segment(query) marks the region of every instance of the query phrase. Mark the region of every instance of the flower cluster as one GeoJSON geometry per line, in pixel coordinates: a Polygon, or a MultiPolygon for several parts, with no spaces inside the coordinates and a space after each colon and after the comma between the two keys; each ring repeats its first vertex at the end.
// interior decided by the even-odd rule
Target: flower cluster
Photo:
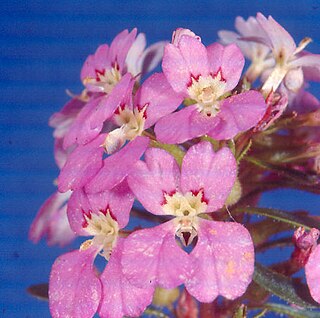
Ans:
{"type": "MultiPolygon", "coordinates": [[[[255,249],[267,241],[273,233],[256,234],[259,223],[246,218],[246,206],[256,206],[263,191],[279,187],[294,187],[315,192],[319,183],[320,159],[319,101],[306,90],[308,80],[320,81],[320,56],[303,50],[311,40],[306,38],[297,46],[288,32],[271,17],[267,18],[258,13],[256,18],[236,18],[236,32],[219,31],[220,42],[204,46],[200,37],[190,30],[179,28],[174,32],[170,43],[160,42],[146,48],[146,36],[135,29],[119,33],[109,46],[105,43],[86,59],[81,71],[82,93],[73,97],[60,111],[51,117],[50,124],[54,129],[55,146],[54,153],[60,172],[57,181],[58,190],[44,203],[31,227],[30,238],[36,242],[46,235],[49,244],[66,245],[78,236],[90,236],[77,250],[60,256],[53,265],[49,283],[49,304],[52,317],[93,317],[96,312],[102,317],[140,316],[152,302],[157,303],[162,288],[164,294],[183,284],[184,288],[177,306],[187,301],[194,307],[190,296],[202,303],[213,303],[218,296],[224,297],[225,314],[232,314],[238,304],[230,301],[248,295],[254,271],[255,249]],[[158,224],[145,228],[128,226],[134,216],[158,224]],[[101,272],[93,265],[97,257],[105,258],[106,266],[101,272]],[[161,62],[162,72],[149,74],[161,62]],[[245,58],[252,62],[244,73],[245,58]]],[[[320,249],[316,245],[318,234],[306,234],[302,228],[295,235],[296,249],[290,260],[297,270],[306,265],[307,281],[313,298],[320,302],[320,249]]],[[[176,308],[176,316],[184,317],[181,308],[176,308]]]]}

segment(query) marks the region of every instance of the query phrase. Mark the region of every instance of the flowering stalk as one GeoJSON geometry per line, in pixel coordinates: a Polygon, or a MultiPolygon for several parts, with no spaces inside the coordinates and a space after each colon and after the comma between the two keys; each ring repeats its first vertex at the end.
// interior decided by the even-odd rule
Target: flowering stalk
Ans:
{"type": "Polygon", "coordinates": [[[320,194],[319,164],[320,160],[319,100],[305,90],[308,80],[320,80],[313,68],[320,69],[320,56],[303,50],[310,41],[307,37],[297,46],[289,33],[272,18],[258,13],[256,18],[236,18],[236,31],[219,31],[221,43],[203,44],[200,37],[190,30],[181,28],[173,32],[171,43],[159,42],[147,48],[144,34],[126,30],[117,35],[110,45],[104,44],[86,59],[80,74],[84,89],[50,119],[50,125],[55,128],[55,158],[60,171],[57,181],[58,192],[52,195],[41,208],[30,229],[30,238],[36,242],[46,235],[49,244],[67,244],[76,236],[90,236],[76,250],[60,256],[53,265],[49,281],[49,304],[52,317],[92,317],[97,313],[102,317],[137,317],[145,313],[166,317],[164,307],[177,317],[246,317],[248,312],[258,310],[257,318],[270,310],[282,313],[292,312],[292,308],[266,303],[271,293],[298,307],[303,316],[305,308],[320,307],[320,277],[318,236],[319,220],[305,212],[290,212],[258,207],[261,193],[280,187],[300,189],[320,194]],[[291,257],[267,267],[255,261],[255,256],[262,251],[293,243],[295,247],[291,257]],[[306,294],[296,293],[296,282],[290,277],[302,267],[306,268],[307,286],[300,287],[306,294]],[[294,241],[287,237],[277,240],[273,235],[293,230],[295,226],[301,226],[294,234],[294,241]],[[102,272],[93,264],[98,257],[105,259],[106,265],[102,272]],[[149,74],[161,62],[163,72],[149,74]],[[245,57],[252,62],[244,74],[245,57]],[[249,215],[259,215],[266,218],[258,221],[249,215]]]}

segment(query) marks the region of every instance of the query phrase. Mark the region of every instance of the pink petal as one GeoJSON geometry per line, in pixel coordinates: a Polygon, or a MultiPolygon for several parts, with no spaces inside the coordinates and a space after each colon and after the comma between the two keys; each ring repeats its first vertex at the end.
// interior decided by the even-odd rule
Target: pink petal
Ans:
{"type": "Polygon", "coordinates": [[[226,85],[225,92],[232,90],[238,83],[241,76],[242,70],[245,62],[244,57],[237,45],[231,44],[225,47],[218,43],[210,44],[207,49],[209,62],[209,66],[210,70],[213,75],[217,74],[218,71],[221,71],[223,79],[226,81],[226,85]]]}
{"type": "Polygon", "coordinates": [[[49,301],[50,311],[53,318],[63,318],[67,317],[78,318],[88,318],[93,317],[99,305],[101,296],[101,284],[94,272],[93,263],[96,253],[97,252],[90,249],[85,251],[74,251],[63,255],[58,258],[53,265],[50,276],[49,289],[49,301]]]}
{"type": "Polygon", "coordinates": [[[221,68],[223,55],[225,49],[224,46],[219,43],[213,43],[207,47],[207,51],[209,66],[210,71],[212,74],[216,74],[219,70],[221,68]]]}
{"type": "Polygon", "coordinates": [[[70,151],[69,152],[69,148],[67,152],[63,147],[63,138],[56,138],[54,141],[54,158],[56,163],[60,170],[64,166],[67,160],[68,155],[70,151]]]}
{"type": "Polygon", "coordinates": [[[105,134],[101,134],[95,139],[89,143],[85,145],[79,145],[69,156],[67,161],[65,165],[62,169],[58,178],[58,188],[60,192],[65,192],[70,189],[72,190],[81,188],[91,180],[101,168],[103,163],[102,160],[102,155],[104,151],[103,147],[101,147],[105,138],[105,134]]]}
{"type": "Polygon", "coordinates": [[[141,71],[141,64],[140,60],[146,46],[146,37],[144,33],[139,33],[136,38],[129,50],[126,59],[125,63],[127,67],[127,72],[131,73],[134,76],[140,73],[141,71]]]}
{"type": "Polygon", "coordinates": [[[100,106],[100,104],[105,104],[105,97],[95,98],[89,101],[82,109],[74,121],[67,133],[63,141],[63,148],[66,149],[71,146],[75,144],[85,144],[89,142],[95,138],[99,133],[101,129],[95,128],[97,129],[91,129],[88,119],[94,110],[100,106]]]}
{"type": "Polygon", "coordinates": [[[111,210],[112,215],[118,223],[120,228],[124,228],[128,224],[129,218],[129,214],[131,210],[134,200],[134,196],[129,188],[126,180],[125,180],[112,189],[108,191],[106,190],[100,193],[88,194],[88,198],[91,205],[92,211],[104,211],[107,207],[111,210]]]}
{"type": "Polygon", "coordinates": [[[124,65],[128,52],[134,41],[137,33],[137,29],[135,27],[129,34],[128,30],[125,30],[120,33],[115,37],[110,46],[109,54],[109,58],[112,63],[118,62],[117,63],[121,70],[123,69],[124,65]]]}
{"type": "Polygon", "coordinates": [[[130,284],[127,278],[122,273],[121,259],[123,248],[124,239],[118,239],[117,246],[113,251],[107,266],[106,267],[100,278],[103,288],[103,293],[100,307],[98,311],[100,316],[106,318],[121,318],[125,316],[134,317],[140,316],[146,308],[152,301],[152,299],[154,288],[138,288],[130,284]]]}
{"type": "Polygon", "coordinates": [[[138,91],[136,95],[134,104],[142,107],[147,104],[148,106],[146,112],[146,121],[144,127],[146,129],[153,125],[157,120],[166,115],[172,112],[178,108],[182,101],[182,98],[173,91],[166,78],[163,73],[155,73],[145,81],[138,91]]]}
{"type": "Polygon", "coordinates": [[[204,197],[208,202],[207,212],[213,212],[222,207],[231,191],[237,175],[237,163],[231,151],[227,148],[223,148],[215,153],[212,148],[211,144],[208,142],[200,142],[189,149],[183,160],[181,171],[181,188],[184,193],[191,191],[199,192],[202,188],[204,192],[204,197]]]}
{"type": "Polygon", "coordinates": [[[109,48],[107,44],[103,44],[98,47],[96,51],[93,55],[89,55],[84,64],[81,71],[81,75],[80,76],[82,81],[83,81],[87,78],[96,78],[96,71],[100,71],[101,72],[112,67],[110,61],[108,57],[109,52],[109,48]]]}
{"type": "Polygon", "coordinates": [[[201,75],[206,77],[209,73],[209,69],[207,52],[206,48],[197,38],[189,36],[181,36],[178,46],[180,50],[181,54],[184,59],[189,70],[190,75],[196,78],[201,75]]]}
{"type": "Polygon", "coordinates": [[[65,205],[56,212],[53,216],[50,221],[48,225],[47,241],[49,246],[55,245],[57,244],[61,246],[64,246],[70,243],[76,236],[74,232],[72,230],[69,223],[67,215],[67,205],[65,205]]]}
{"type": "Polygon", "coordinates": [[[208,117],[200,113],[197,109],[196,105],[192,105],[184,108],[174,113],[168,115],[164,117],[157,122],[155,126],[155,132],[158,140],[164,143],[174,144],[177,143],[182,143],[188,140],[201,136],[205,134],[219,123],[219,118],[208,117]]]}
{"type": "Polygon", "coordinates": [[[88,234],[86,231],[84,226],[85,222],[85,214],[89,215],[92,211],[92,207],[89,201],[88,196],[83,189],[78,189],[73,191],[68,203],[67,212],[69,223],[73,231],[77,234],[81,236],[87,236],[88,234]]]}
{"type": "Polygon", "coordinates": [[[180,171],[176,160],[169,154],[165,150],[153,148],[147,150],[145,154],[145,162],[138,162],[128,178],[128,182],[131,189],[133,191],[137,198],[146,209],[154,214],[159,215],[163,215],[162,206],[164,199],[164,193],[171,193],[176,191],[179,185],[180,171]]]}
{"type": "Polygon", "coordinates": [[[275,55],[278,56],[281,54],[285,57],[285,61],[292,55],[296,48],[295,42],[289,33],[269,15],[268,20],[263,14],[259,13],[257,15],[257,20],[270,39],[271,45],[275,55]]]}
{"type": "Polygon", "coordinates": [[[221,110],[219,114],[217,115],[221,120],[218,125],[208,132],[211,137],[218,140],[231,139],[240,132],[246,131],[255,126],[265,114],[267,106],[261,93],[254,91],[248,91],[238,95],[234,95],[222,101],[220,106],[221,110]]]}
{"type": "Polygon", "coordinates": [[[320,304],[320,245],[318,245],[314,251],[311,254],[307,263],[305,267],[307,283],[312,297],[316,301],[320,304]]]}
{"type": "Polygon", "coordinates": [[[244,57],[239,48],[236,44],[230,44],[224,48],[222,59],[221,69],[222,73],[222,77],[226,80],[226,91],[230,91],[238,84],[244,65],[245,61],[244,57]]]}
{"type": "Polygon", "coordinates": [[[167,44],[164,50],[164,54],[162,64],[162,68],[165,75],[174,91],[181,93],[186,97],[188,95],[187,91],[187,87],[190,81],[190,75],[187,63],[184,59],[179,48],[171,44],[167,44]]]}
{"type": "Polygon", "coordinates": [[[82,108],[84,107],[85,103],[77,98],[74,98],[67,103],[66,103],[62,110],[52,115],[49,120],[49,126],[55,128],[53,135],[56,138],[63,138],[69,129],[69,128],[82,108]]]}
{"type": "Polygon", "coordinates": [[[102,169],[99,172],[86,186],[86,191],[89,193],[95,193],[111,189],[122,181],[132,170],[135,164],[140,158],[143,154],[147,148],[149,143],[149,138],[140,136],[131,141],[116,153],[111,155],[104,160],[102,169]]]}
{"type": "Polygon", "coordinates": [[[123,271],[124,275],[129,279],[130,283],[141,288],[147,288],[159,285],[164,288],[173,288],[183,283],[189,272],[189,259],[188,254],[181,249],[176,242],[175,237],[175,225],[173,220],[155,227],[136,231],[127,238],[126,237],[122,259],[123,271]]]}
{"type": "MultiPolygon", "coordinates": [[[[71,192],[62,193],[56,192],[50,196],[44,203],[39,210],[36,217],[32,223],[30,228],[29,235],[29,239],[36,243],[49,232],[50,228],[50,222],[55,216],[61,208],[66,203],[70,196],[71,192]]],[[[58,216],[63,217],[62,214],[58,216]]]]}
{"type": "Polygon", "coordinates": [[[289,63],[289,64],[292,68],[295,67],[314,67],[319,68],[320,66],[320,54],[308,54],[296,59],[289,63]]]}
{"type": "Polygon", "coordinates": [[[97,104],[90,114],[90,118],[88,119],[88,123],[91,129],[100,132],[103,127],[103,123],[112,116],[117,107],[119,107],[124,101],[129,93],[131,98],[133,84],[134,86],[134,81],[131,74],[127,73],[127,74],[123,76],[119,83],[116,85],[108,96],[104,96],[99,104],[97,104]]]}
{"type": "Polygon", "coordinates": [[[201,219],[200,221],[198,235],[199,235],[197,244],[190,255],[193,270],[190,279],[186,281],[185,285],[189,293],[202,302],[212,302],[219,294],[232,300],[242,295],[251,281],[254,269],[254,247],[249,232],[241,225],[237,223],[208,221],[201,219]]]}

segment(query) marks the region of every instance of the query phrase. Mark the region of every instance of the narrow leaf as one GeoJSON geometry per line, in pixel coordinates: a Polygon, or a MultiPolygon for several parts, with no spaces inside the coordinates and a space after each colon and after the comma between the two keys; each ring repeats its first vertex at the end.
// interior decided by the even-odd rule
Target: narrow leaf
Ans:
{"type": "Polygon", "coordinates": [[[293,307],[280,304],[272,303],[268,303],[264,305],[264,308],[268,309],[270,311],[275,312],[281,314],[287,315],[293,318],[319,318],[320,316],[320,312],[318,311],[311,311],[303,309],[295,308],[293,307]]]}
{"type": "Polygon", "coordinates": [[[290,278],[275,272],[264,266],[256,262],[254,276],[253,280],[262,287],[271,293],[292,304],[305,308],[319,308],[319,306],[312,298],[310,294],[307,286],[301,283],[296,282],[290,278]]]}
{"type": "Polygon", "coordinates": [[[319,221],[307,216],[302,216],[282,210],[265,208],[253,207],[247,207],[245,208],[240,208],[236,209],[236,212],[243,212],[251,214],[255,214],[260,215],[271,218],[278,221],[284,222],[289,224],[293,227],[299,227],[301,226],[309,230],[312,228],[320,228],[320,223],[319,221]]]}

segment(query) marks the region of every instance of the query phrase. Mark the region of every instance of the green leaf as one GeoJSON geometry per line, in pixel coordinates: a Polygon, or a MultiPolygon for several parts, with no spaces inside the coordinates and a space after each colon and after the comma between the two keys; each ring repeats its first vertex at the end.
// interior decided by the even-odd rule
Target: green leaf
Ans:
{"type": "Polygon", "coordinates": [[[284,222],[289,224],[293,227],[297,227],[301,226],[309,230],[312,228],[320,228],[320,222],[310,217],[306,216],[302,216],[282,210],[265,208],[253,207],[247,207],[245,208],[240,208],[236,209],[236,212],[243,212],[251,214],[255,214],[260,215],[271,218],[278,221],[284,222]]]}
{"type": "Polygon", "coordinates": [[[246,305],[242,304],[235,310],[235,311],[232,317],[233,318],[246,318],[247,316],[247,309],[246,305]]]}
{"type": "Polygon", "coordinates": [[[320,316],[320,312],[318,311],[313,311],[296,308],[280,304],[272,303],[268,303],[262,306],[270,311],[278,313],[284,315],[282,314],[287,315],[294,318],[319,318],[320,316]]]}
{"type": "Polygon", "coordinates": [[[253,280],[259,285],[265,289],[269,292],[292,304],[305,308],[319,308],[319,304],[316,303],[312,298],[306,285],[295,281],[294,280],[283,275],[275,272],[268,268],[256,262],[254,275],[253,280]]]}

